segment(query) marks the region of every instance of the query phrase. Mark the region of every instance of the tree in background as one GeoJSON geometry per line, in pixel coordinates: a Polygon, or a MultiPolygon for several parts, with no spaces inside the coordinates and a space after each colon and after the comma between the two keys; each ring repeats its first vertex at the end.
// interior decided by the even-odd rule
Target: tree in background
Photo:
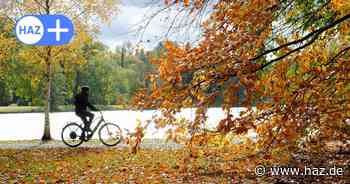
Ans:
{"type": "MultiPolygon", "coordinates": [[[[11,63],[14,59],[14,57],[12,57],[16,51],[16,47],[15,44],[16,40],[15,36],[12,31],[11,28],[9,21],[4,16],[0,16],[0,47],[0,79],[2,79],[6,76],[8,75],[9,67],[10,67],[8,63],[11,63]]],[[[9,92],[5,82],[1,81],[0,84],[0,105],[5,105],[9,103],[11,94],[9,92]]]]}
{"type": "Polygon", "coordinates": [[[44,83],[45,89],[45,123],[44,134],[41,140],[46,141],[51,139],[49,118],[52,90],[52,81],[56,66],[62,63],[66,63],[65,67],[69,67],[72,62],[79,63],[85,62],[82,56],[81,47],[82,44],[91,40],[90,35],[96,31],[97,26],[96,22],[100,21],[107,22],[111,16],[117,12],[116,7],[117,3],[113,0],[104,0],[103,2],[95,0],[91,1],[82,1],[78,0],[68,1],[41,0],[43,1],[32,0],[28,1],[15,1],[10,3],[6,8],[1,10],[1,14],[13,21],[12,28],[16,19],[25,14],[63,14],[71,18],[74,23],[76,34],[71,43],[65,46],[54,47],[48,46],[44,47],[28,46],[22,46],[19,55],[20,59],[29,63],[37,70],[31,74],[34,76],[31,78],[33,84],[44,83]],[[91,20],[92,16],[95,20],[91,20]]]}
{"type": "MultiPolygon", "coordinates": [[[[134,92],[140,88],[145,87],[145,77],[150,73],[154,72],[154,68],[149,61],[149,57],[155,57],[159,51],[157,49],[150,51],[144,51],[143,48],[140,54],[135,47],[135,51],[124,56],[125,67],[120,66],[121,60],[121,49],[114,52],[110,51],[108,47],[97,41],[89,40],[88,42],[84,42],[77,54],[72,56],[66,55],[59,60],[54,66],[52,89],[50,105],[52,111],[72,110],[72,99],[82,85],[87,85],[91,86],[92,93],[91,100],[95,103],[101,106],[102,109],[111,108],[104,105],[118,105],[118,109],[127,107],[134,92]]],[[[13,61],[6,61],[6,75],[3,75],[0,81],[0,85],[3,86],[1,93],[6,94],[0,99],[0,103],[4,105],[13,104],[31,106],[44,106],[45,101],[44,98],[45,89],[44,91],[45,82],[38,77],[41,66],[33,65],[23,57],[20,57],[14,52],[10,58],[14,58],[13,61]]]]}
{"type": "MultiPolygon", "coordinates": [[[[92,45],[100,45],[98,52],[93,56],[89,58],[88,62],[83,65],[80,65],[81,68],[80,75],[82,79],[80,83],[88,84],[91,88],[91,100],[98,104],[127,105],[130,100],[133,93],[138,89],[144,87],[145,83],[145,77],[146,73],[151,72],[152,68],[146,56],[142,57],[136,52],[129,51],[131,52],[124,53],[124,57],[122,59],[123,52],[122,48],[116,48],[115,52],[108,51],[108,48],[97,42],[92,45]]],[[[127,50],[135,50],[132,47],[127,50]]],[[[88,46],[94,49],[95,46],[88,46]]]]}

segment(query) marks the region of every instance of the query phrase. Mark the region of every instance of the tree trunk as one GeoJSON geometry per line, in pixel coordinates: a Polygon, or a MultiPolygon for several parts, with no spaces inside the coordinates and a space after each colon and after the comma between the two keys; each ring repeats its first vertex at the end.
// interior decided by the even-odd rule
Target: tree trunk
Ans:
{"type": "Polygon", "coordinates": [[[123,68],[124,67],[125,53],[125,49],[123,45],[122,49],[121,58],[121,67],[123,68]]]}
{"type": "MultiPolygon", "coordinates": [[[[52,75],[51,56],[51,47],[49,46],[45,49],[47,49],[47,54],[45,59],[46,69],[46,73],[45,77],[46,81],[45,102],[44,112],[45,116],[44,127],[44,132],[43,136],[41,140],[43,141],[47,141],[52,140],[50,132],[50,121],[49,117],[50,109],[51,93],[52,75]]],[[[45,11],[48,16],[50,13],[50,0],[46,0],[45,3],[45,11]]]]}
{"type": "Polygon", "coordinates": [[[74,84],[72,85],[74,85],[73,90],[73,97],[77,95],[79,92],[79,87],[81,79],[80,74],[81,76],[80,71],[80,70],[78,66],[75,66],[76,76],[74,80],[74,84]]]}
{"type": "Polygon", "coordinates": [[[50,110],[51,92],[52,85],[51,87],[52,81],[52,68],[50,60],[51,54],[51,49],[52,48],[48,47],[46,60],[46,77],[45,75],[46,81],[45,102],[44,113],[45,113],[44,132],[43,136],[41,140],[43,141],[47,141],[52,140],[50,132],[50,121],[49,116],[50,110]]]}

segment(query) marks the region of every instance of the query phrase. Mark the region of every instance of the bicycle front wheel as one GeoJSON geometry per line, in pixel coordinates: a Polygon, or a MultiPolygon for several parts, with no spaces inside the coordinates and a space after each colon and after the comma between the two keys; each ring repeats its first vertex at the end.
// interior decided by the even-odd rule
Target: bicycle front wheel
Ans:
{"type": "Polygon", "coordinates": [[[122,139],[122,132],[119,126],[115,124],[111,123],[105,123],[99,130],[99,138],[102,143],[107,146],[114,146],[120,143],[122,139]]]}
{"type": "Polygon", "coordinates": [[[69,123],[62,129],[61,136],[63,143],[67,145],[68,146],[72,147],[76,147],[83,143],[83,139],[81,139],[81,136],[83,132],[83,128],[79,125],[76,123],[69,123]]]}

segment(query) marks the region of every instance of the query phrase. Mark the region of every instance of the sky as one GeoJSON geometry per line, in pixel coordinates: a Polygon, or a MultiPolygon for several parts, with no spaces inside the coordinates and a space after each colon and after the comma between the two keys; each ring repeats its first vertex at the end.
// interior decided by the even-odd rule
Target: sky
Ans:
{"type": "Polygon", "coordinates": [[[193,30],[174,31],[167,35],[168,29],[172,22],[171,17],[174,17],[178,11],[177,7],[171,10],[165,11],[152,19],[151,20],[146,29],[139,29],[145,26],[151,16],[162,8],[164,8],[164,0],[121,0],[121,4],[119,6],[119,12],[114,18],[113,16],[110,25],[105,24],[101,25],[101,30],[98,36],[98,39],[112,50],[128,41],[135,45],[145,48],[146,50],[150,50],[156,46],[161,41],[167,39],[179,42],[195,42],[200,37],[200,33],[199,29],[193,30]]]}

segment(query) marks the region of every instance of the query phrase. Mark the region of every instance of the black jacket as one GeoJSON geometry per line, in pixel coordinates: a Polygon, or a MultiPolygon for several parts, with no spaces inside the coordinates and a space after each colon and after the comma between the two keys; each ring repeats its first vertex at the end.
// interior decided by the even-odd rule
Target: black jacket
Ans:
{"type": "Polygon", "coordinates": [[[91,104],[89,102],[88,98],[88,94],[83,92],[81,92],[75,96],[74,99],[75,111],[86,111],[88,106],[89,108],[89,109],[93,110],[97,110],[97,108],[96,108],[91,104]]]}

